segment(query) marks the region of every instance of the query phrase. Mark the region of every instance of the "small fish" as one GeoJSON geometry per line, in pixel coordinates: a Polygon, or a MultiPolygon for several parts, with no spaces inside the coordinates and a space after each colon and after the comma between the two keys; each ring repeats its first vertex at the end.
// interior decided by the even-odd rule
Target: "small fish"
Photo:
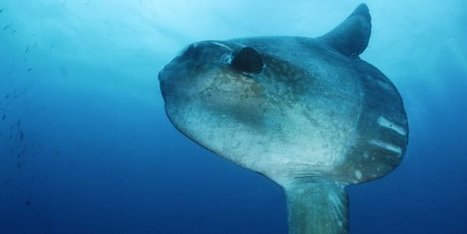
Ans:
{"type": "Polygon", "coordinates": [[[3,30],[8,30],[6,29],[10,28],[11,25],[5,25],[3,28],[3,30]]]}
{"type": "Polygon", "coordinates": [[[23,141],[24,139],[24,134],[22,130],[20,130],[20,140],[23,141]]]}
{"type": "Polygon", "coordinates": [[[27,199],[25,202],[25,205],[28,207],[30,207],[32,204],[30,200],[31,199],[27,199]]]}
{"type": "Polygon", "coordinates": [[[24,53],[28,53],[30,49],[30,46],[27,46],[27,47],[24,52],[24,53]]]}
{"type": "Polygon", "coordinates": [[[60,64],[59,69],[60,72],[63,77],[67,77],[68,76],[68,72],[65,66],[61,65],[60,64]]]}
{"type": "Polygon", "coordinates": [[[4,9],[2,7],[0,10],[0,13],[3,13],[4,9]]]}
{"type": "Polygon", "coordinates": [[[31,72],[33,70],[32,66],[31,68],[27,69],[27,72],[31,72]]]}
{"type": "Polygon", "coordinates": [[[6,116],[6,114],[3,114],[2,116],[2,120],[5,120],[6,116]]]}
{"type": "Polygon", "coordinates": [[[10,179],[7,179],[3,184],[3,185],[7,185],[11,183],[13,181],[10,177],[10,179]]]}
{"type": "Polygon", "coordinates": [[[8,99],[10,96],[10,94],[6,94],[5,97],[5,99],[8,99]]]}

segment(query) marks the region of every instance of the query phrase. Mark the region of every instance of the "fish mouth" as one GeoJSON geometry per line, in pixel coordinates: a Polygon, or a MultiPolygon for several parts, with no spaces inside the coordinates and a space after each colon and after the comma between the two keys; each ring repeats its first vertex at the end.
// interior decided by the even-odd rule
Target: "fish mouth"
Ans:
{"type": "Polygon", "coordinates": [[[158,72],[157,77],[158,81],[161,82],[167,80],[168,78],[166,74],[167,72],[167,66],[171,64],[168,64],[166,65],[158,72]]]}
{"type": "Polygon", "coordinates": [[[164,70],[159,71],[157,75],[158,81],[161,81],[162,79],[162,72],[164,70]]]}

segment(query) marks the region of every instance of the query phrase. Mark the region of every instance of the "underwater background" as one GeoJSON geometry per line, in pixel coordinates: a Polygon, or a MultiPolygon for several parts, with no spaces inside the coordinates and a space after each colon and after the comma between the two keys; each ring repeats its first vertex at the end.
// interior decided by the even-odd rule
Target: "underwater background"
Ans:
{"type": "MultiPolygon", "coordinates": [[[[285,197],[279,186],[264,177],[218,157],[197,145],[175,130],[166,117],[157,79],[158,71],[189,43],[201,40],[270,35],[320,36],[337,26],[361,1],[331,1],[201,0],[197,1],[103,0],[0,0],[0,233],[263,233],[287,233],[287,225],[285,197]]],[[[400,166],[392,173],[380,180],[348,187],[350,199],[350,233],[467,233],[467,29],[467,2],[462,0],[434,0],[366,1],[371,13],[373,28],[368,48],[360,57],[377,67],[391,79],[398,88],[404,100],[409,119],[410,135],[408,150],[400,166]]]]}

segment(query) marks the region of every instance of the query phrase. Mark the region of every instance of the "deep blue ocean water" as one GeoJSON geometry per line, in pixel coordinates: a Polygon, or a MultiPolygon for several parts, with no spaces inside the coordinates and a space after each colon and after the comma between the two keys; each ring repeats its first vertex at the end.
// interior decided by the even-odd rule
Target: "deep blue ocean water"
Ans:
{"type": "MultiPolygon", "coordinates": [[[[185,46],[193,41],[267,35],[320,36],[339,24],[361,1],[245,1],[188,1],[34,0],[1,0],[0,5],[0,233],[269,233],[287,233],[285,197],[279,186],[262,176],[244,169],[216,156],[192,142],[174,129],[166,117],[157,80],[157,72],[185,46]]],[[[372,14],[373,30],[369,46],[361,57],[379,68],[395,83],[402,95],[408,113],[410,129],[409,147],[402,164],[392,173],[380,180],[348,187],[350,198],[350,233],[467,233],[467,29],[467,4],[464,0],[384,2],[366,1],[372,14]]]]}

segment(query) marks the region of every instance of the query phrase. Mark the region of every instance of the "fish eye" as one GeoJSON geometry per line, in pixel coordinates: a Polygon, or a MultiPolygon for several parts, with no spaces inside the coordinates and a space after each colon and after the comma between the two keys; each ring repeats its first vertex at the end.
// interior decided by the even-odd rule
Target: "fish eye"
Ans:
{"type": "Polygon", "coordinates": [[[231,62],[230,64],[233,69],[237,71],[252,74],[260,74],[264,66],[264,64],[260,54],[257,51],[250,47],[244,47],[233,57],[231,62]]]}

